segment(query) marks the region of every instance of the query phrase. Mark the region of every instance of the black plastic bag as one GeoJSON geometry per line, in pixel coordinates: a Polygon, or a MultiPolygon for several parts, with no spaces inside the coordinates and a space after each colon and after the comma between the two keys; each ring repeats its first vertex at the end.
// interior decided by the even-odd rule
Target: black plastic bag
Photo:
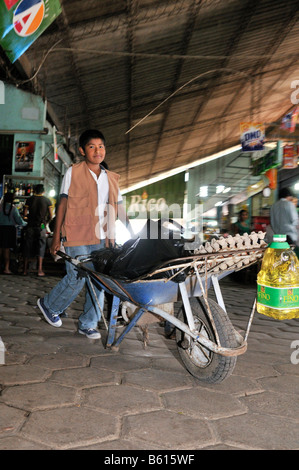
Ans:
{"type": "MultiPolygon", "coordinates": [[[[144,228],[140,233],[136,240],[130,240],[124,244],[122,250],[114,260],[108,274],[112,277],[123,279],[134,279],[150,272],[164,262],[172,259],[182,257],[184,250],[184,240],[180,238],[175,238],[172,231],[163,227],[161,220],[157,221],[148,220],[144,228]]],[[[155,277],[169,277],[175,273],[171,269],[160,274],[155,277]]],[[[184,274],[177,275],[174,279],[177,282],[181,282],[184,278],[184,274]]]]}
{"type": "Polygon", "coordinates": [[[93,264],[95,271],[99,272],[100,273],[109,274],[111,268],[112,268],[115,258],[119,255],[122,250],[121,248],[105,248],[91,252],[91,256],[93,264]]]}

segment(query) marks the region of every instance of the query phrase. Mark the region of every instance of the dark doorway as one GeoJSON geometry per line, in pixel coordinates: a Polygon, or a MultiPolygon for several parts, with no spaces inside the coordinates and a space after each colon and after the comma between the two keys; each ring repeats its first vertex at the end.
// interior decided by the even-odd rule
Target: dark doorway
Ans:
{"type": "Polygon", "coordinates": [[[6,175],[11,175],[12,171],[13,149],[14,135],[10,135],[2,134],[4,135],[0,135],[0,184],[2,184],[3,180],[3,175],[8,174],[6,175]]]}

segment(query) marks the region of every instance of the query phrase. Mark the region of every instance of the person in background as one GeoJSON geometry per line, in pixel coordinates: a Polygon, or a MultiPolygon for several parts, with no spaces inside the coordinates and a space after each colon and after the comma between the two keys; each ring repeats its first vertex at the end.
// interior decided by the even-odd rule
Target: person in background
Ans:
{"type": "Polygon", "coordinates": [[[270,223],[274,234],[282,234],[287,236],[287,240],[289,244],[293,245],[297,245],[298,239],[298,214],[295,206],[293,202],[294,198],[293,194],[289,188],[283,188],[279,191],[278,200],[272,206],[270,210],[270,223]]]}
{"type": "Polygon", "coordinates": [[[25,226],[26,222],[22,218],[19,213],[18,209],[13,205],[14,197],[14,193],[5,193],[2,200],[0,204],[0,258],[3,253],[4,261],[4,274],[13,274],[10,270],[10,249],[15,249],[17,241],[17,226],[25,226]]]}
{"type": "Polygon", "coordinates": [[[53,215],[52,206],[52,202],[48,198],[44,196],[44,187],[42,184],[38,184],[35,189],[35,193],[27,200],[24,211],[24,218],[28,217],[28,223],[24,235],[24,244],[23,248],[24,252],[24,269],[23,274],[28,275],[28,263],[29,259],[38,256],[38,276],[45,276],[43,269],[43,262],[46,246],[46,224],[51,220],[53,215]]]}
{"type": "Polygon", "coordinates": [[[240,234],[240,235],[244,235],[244,233],[248,233],[249,234],[251,233],[251,229],[250,224],[248,211],[244,209],[243,209],[239,211],[238,218],[237,222],[233,225],[233,235],[240,234]]]}

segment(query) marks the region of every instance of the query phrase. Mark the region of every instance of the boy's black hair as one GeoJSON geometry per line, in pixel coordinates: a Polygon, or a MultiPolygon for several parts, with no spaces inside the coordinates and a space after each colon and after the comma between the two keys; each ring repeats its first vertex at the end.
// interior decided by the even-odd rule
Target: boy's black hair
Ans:
{"type": "Polygon", "coordinates": [[[80,136],[79,141],[79,147],[81,147],[84,149],[86,144],[92,139],[98,138],[102,140],[105,146],[106,146],[105,138],[103,134],[99,131],[94,129],[84,131],[80,136]]]}

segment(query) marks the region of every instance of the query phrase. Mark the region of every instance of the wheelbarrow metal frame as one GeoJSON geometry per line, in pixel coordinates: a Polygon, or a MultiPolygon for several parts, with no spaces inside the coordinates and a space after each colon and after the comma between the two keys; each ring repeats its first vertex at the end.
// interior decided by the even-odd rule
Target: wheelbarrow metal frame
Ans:
{"type": "MultiPolygon", "coordinates": [[[[92,264],[89,257],[84,260],[72,258],[64,253],[58,252],[59,255],[76,266],[80,274],[86,277],[98,287],[113,295],[113,299],[106,347],[117,349],[119,345],[129,331],[136,325],[138,321],[145,312],[149,312],[159,316],[184,332],[190,338],[202,346],[215,353],[225,356],[237,356],[246,352],[247,348],[247,339],[249,331],[249,323],[248,325],[245,339],[235,329],[235,333],[239,346],[234,348],[224,348],[219,344],[215,343],[199,333],[196,329],[190,304],[189,297],[199,297],[204,294],[202,284],[199,285],[196,275],[188,275],[184,282],[177,283],[171,280],[166,279],[136,280],[131,282],[114,279],[108,275],[96,272],[92,268],[92,264]],[[138,310],[130,322],[115,342],[115,332],[120,300],[129,302],[137,306],[138,310]],[[156,306],[165,303],[173,302],[182,299],[187,319],[187,325],[174,316],[156,306]],[[156,289],[155,296],[151,295],[151,299],[149,299],[149,289],[152,294],[154,286],[156,289]],[[139,293],[139,301],[134,298],[135,293],[139,293]],[[162,301],[161,288],[163,291],[164,301],[162,301]],[[146,302],[142,302],[140,298],[145,297],[146,302]]],[[[205,276],[206,292],[212,283],[219,305],[225,310],[224,304],[218,280],[230,274],[233,271],[226,271],[216,276],[212,274],[205,276]]],[[[251,315],[252,320],[255,308],[253,309],[251,315]]]]}

